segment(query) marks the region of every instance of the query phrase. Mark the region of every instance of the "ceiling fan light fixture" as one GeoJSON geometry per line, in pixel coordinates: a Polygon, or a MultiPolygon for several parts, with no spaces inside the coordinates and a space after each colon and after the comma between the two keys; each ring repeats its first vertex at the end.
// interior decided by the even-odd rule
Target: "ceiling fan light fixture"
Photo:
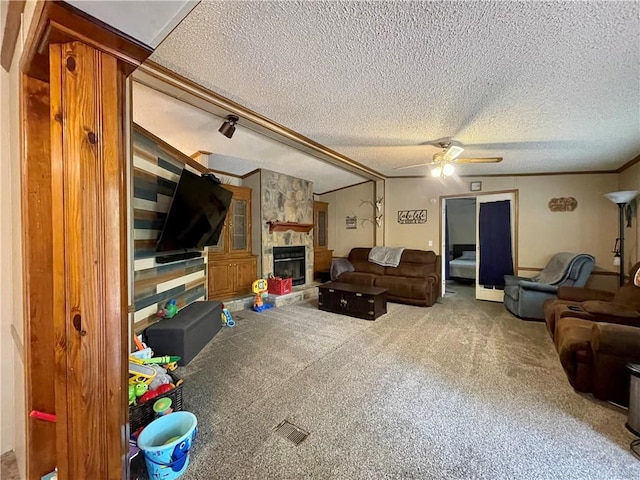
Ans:
{"type": "Polygon", "coordinates": [[[442,168],[442,176],[447,177],[451,176],[455,173],[455,169],[453,165],[449,163],[446,163],[442,168]]]}
{"type": "Polygon", "coordinates": [[[434,177],[440,177],[442,173],[442,168],[439,166],[434,168],[431,171],[431,175],[434,177]]]}

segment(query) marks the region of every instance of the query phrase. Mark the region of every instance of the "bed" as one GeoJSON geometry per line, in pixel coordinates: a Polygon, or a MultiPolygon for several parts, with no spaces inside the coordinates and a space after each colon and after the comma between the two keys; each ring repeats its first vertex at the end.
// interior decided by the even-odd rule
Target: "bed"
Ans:
{"type": "Polygon", "coordinates": [[[449,277],[452,279],[475,280],[476,276],[476,244],[453,244],[453,258],[449,263],[449,277]]]}

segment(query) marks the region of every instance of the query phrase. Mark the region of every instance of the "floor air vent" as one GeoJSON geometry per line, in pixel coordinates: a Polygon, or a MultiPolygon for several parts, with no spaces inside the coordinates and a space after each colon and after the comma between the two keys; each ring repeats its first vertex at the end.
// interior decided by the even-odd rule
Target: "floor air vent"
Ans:
{"type": "Polygon", "coordinates": [[[297,446],[305,440],[310,433],[300,428],[285,420],[278,425],[274,430],[275,433],[285,439],[288,440],[297,446]]]}

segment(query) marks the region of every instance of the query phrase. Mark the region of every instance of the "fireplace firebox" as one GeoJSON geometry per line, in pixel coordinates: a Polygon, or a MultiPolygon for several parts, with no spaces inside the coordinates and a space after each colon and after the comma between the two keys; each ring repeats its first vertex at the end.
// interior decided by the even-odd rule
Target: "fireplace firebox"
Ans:
{"type": "Polygon", "coordinates": [[[306,279],[305,246],[287,246],[285,247],[273,247],[273,267],[274,275],[278,277],[292,277],[292,285],[305,285],[306,279]]]}

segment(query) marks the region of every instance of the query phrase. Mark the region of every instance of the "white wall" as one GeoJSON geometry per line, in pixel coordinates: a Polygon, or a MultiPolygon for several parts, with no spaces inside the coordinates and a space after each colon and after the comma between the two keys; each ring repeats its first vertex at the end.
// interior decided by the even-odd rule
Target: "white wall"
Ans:
{"type": "MultiPolygon", "coordinates": [[[[19,83],[20,77],[19,66],[22,49],[36,5],[35,1],[30,0],[26,2],[23,17],[22,31],[18,39],[12,65],[9,74],[0,68],[0,253],[0,270],[3,275],[0,291],[0,300],[2,307],[0,318],[1,345],[3,354],[0,383],[1,393],[0,416],[1,422],[1,451],[15,450],[19,470],[23,479],[26,473],[25,429],[26,425],[24,379],[24,366],[22,360],[22,347],[24,340],[22,255],[20,129],[19,100],[20,96],[19,83]],[[17,341],[14,340],[10,330],[15,329],[17,341]]],[[[0,2],[3,32],[8,2],[0,2]]]]}
{"type": "Polygon", "coordinates": [[[370,247],[374,245],[375,238],[374,223],[374,215],[375,209],[372,204],[374,192],[374,182],[369,182],[328,193],[319,196],[319,200],[328,203],[329,212],[328,219],[328,248],[333,250],[333,257],[347,256],[352,247],[370,247]],[[357,226],[355,230],[347,229],[345,220],[346,216],[353,216],[357,216],[357,226]]]}
{"type": "MultiPolygon", "coordinates": [[[[12,217],[11,172],[10,103],[9,99],[10,87],[10,75],[4,69],[0,69],[0,206],[0,272],[12,272],[12,217]]],[[[13,354],[5,355],[0,365],[1,373],[0,387],[1,391],[1,401],[0,416],[1,420],[0,437],[1,453],[14,449],[14,430],[13,381],[14,359],[13,354]]],[[[0,291],[0,304],[6,306],[0,318],[0,336],[2,352],[13,352],[13,341],[11,335],[11,324],[13,316],[13,281],[3,282],[0,291]]],[[[1,27],[0,31],[4,31],[4,27],[8,2],[0,2],[1,27]]]]}

